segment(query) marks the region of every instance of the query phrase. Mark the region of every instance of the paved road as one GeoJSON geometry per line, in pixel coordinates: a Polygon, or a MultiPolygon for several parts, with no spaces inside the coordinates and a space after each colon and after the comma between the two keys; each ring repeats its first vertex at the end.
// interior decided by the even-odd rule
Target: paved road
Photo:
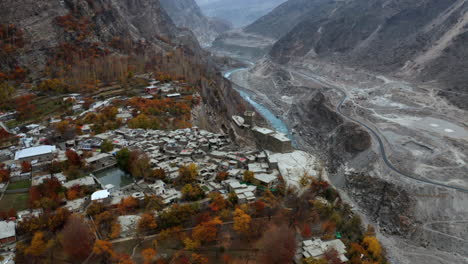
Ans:
{"type": "Polygon", "coordinates": [[[367,129],[374,137],[378,142],[381,155],[382,159],[388,168],[400,175],[404,177],[409,178],[413,180],[427,184],[434,185],[440,187],[451,189],[463,192],[468,193],[468,189],[461,187],[449,185],[430,180],[423,177],[409,174],[402,171],[394,166],[390,161],[387,154],[383,140],[379,133],[375,130],[363,122],[354,118],[350,116],[345,115],[342,111],[342,107],[348,98],[347,93],[341,89],[328,83],[324,83],[320,80],[315,77],[296,71],[292,71],[295,73],[319,83],[327,87],[329,87],[338,91],[344,96],[339,103],[336,108],[336,112],[341,116],[346,119],[358,124],[367,129]]]}

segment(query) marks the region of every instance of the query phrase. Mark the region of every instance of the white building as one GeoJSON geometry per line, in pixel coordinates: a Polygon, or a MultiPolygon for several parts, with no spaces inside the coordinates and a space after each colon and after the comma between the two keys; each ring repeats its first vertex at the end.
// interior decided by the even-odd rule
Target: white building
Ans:
{"type": "Polygon", "coordinates": [[[91,196],[91,201],[95,201],[99,202],[104,201],[110,197],[110,192],[107,190],[101,190],[94,192],[91,196]]]}
{"type": "Polygon", "coordinates": [[[16,240],[16,225],[14,221],[0,221],[0,245],[3,245],[15,242],[16,240]]]}
{"type": "Polygon", "coordinates": [[[313,240],[307,240],[303,241],[303,257],[306,258],[312,257],[315,258],[322,258],[327,250],[335,249],[338,253],[339,258],[343,262],[347,262],[348,260],[345,255],[346,253],[346,247],[342,241],[338,239],[333,240],[329,241],[323,241],[320,239],[313,240]]]}
{"type": "Polygon", "coordinates": [[[40,162],[47,161],[51,161],[54,159],[56,152],[56,147],[54,146],[47,145],[43,145],[41,146],[33,147],[20,150],[16,152],[15,156],[15,160],[18,161],[26,161],[30,162],[34,160],[36,160],[40,162]]]}

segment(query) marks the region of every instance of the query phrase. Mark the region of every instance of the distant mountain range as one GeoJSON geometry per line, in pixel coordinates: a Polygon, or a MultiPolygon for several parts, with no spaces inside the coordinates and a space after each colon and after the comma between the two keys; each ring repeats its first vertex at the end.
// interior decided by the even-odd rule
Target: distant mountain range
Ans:
{"type": "Polygon", "coordinates": [[[286,1],[284,0],[213,0],[195,0],[206,16],[220,18],[228,21],[233,24],[233,26],[237,28],[245,26],[253,22],[257,19],[266,14],[274,8],[284,2],[286,1]]]}
{"type": "Polygon", "coordinates": [[[177,26],[190,29],[195,35],[202,46],[209,46],[214,39],[221,33],[231,29],[231,24],[227,21],[216,18],[209,18],[204,15],[197,4],[194,0],[160,0],[162,6],[177,26]]]}
{"type": "Polygon", "coordinates": [[[416,78],[420,81],[435,81],[440,83],[443,90],[439,94],[447,97],[453,103],[463,108],[468,108],[468,44],[468,2],[463,0],[428,0],[424,1],[402,0],[346,0],[342,1],[326,0],[290,0],[248,26],[243,30],[246,32],[276,39],[276,43],[272,47],[269,54],[274,61],[287,64],[292,58],[296,60],[308,56],[326,59],[337,59],[347,64],[385,73],[392,73],[405,77],[416,78]]]}

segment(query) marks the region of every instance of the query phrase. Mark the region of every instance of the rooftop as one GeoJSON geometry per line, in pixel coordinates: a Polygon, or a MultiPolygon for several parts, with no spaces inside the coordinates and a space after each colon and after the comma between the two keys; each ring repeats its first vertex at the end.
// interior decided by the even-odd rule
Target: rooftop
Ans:
{"type": "Polygon", "coordinates": [[[26,158],[31,157],[48,154],[52,153],[56,151],[56,147],[54,146],[47,145],[43,145],[41,146],[33,147],[24,149],[16,152],[15,156],[15,160],[17,160],[26,158]]]}
{"type": "Polygon", "coordinates": [[[91,199],[92,201],[97,200],[108,198],[110,195],[109,191],[107,190],[100,190],[95,192],[91,195],[91,199]]]}
{"type": "Polygon", "coordinates": [[[265,135],[269,135],[274,133],[274,131],[270,129],[266,128],[258,127],[253,127],[252,130],[265,135]]]}
{"type": "Polygon", "coordinates": [[[111,154],[105,153],[101,153],[97,155],[96,155],[85,160],[88,163],[92,163],[101,159],[106,158],[112,156],[111,154]]]}
{"type": "Polygon", "coordinates": [[[75,185],[86,186],[90,186],[95,184],[94,178],[90,176],[86,176],[88,177],[85,177],[69,181],[63,184],[64,187],[69,188],[75,185]]]}
{"type": "Polygon", "coordinates": [[[16,232],[15,231],[15,222],[11,221],[0,221],[0,239],[1,239],[7,238],[15,236],[16,232]]]}
{"type": "Polygon", "coordinates": [[[273,174],[269,174],[259,173],[260,174],[255,174],[255,179],[256,179],[263,183],[269,184],[277,179],[277,176],[273,174]]]}
{"type": "Polygon", "coordinates": [[[276,133],[271,136],[278,140],[282,142],[287,142],[291,141],[287,136],[281,133],[276,133]]]}

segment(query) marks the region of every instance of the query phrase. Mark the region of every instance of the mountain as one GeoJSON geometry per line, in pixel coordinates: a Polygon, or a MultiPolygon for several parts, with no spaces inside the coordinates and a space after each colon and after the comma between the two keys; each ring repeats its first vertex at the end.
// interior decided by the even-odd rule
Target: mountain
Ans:
{"type": "Polygon", "coordinates": [[[310,12],[312,11],[316,14],[329,11],[329,9],[335,6],[335,2],[327,0],[290,0],[280,5],[264,16],[244,28],[244,31],[250,33],[278,39],[293,29],[297,24],[306,19],[310,12]]]}
{"type": "MultiPolygon", "coordinates": [[[[463,0],[450,0],[444,1],[432,0],[422,1],[400,0],[380,0],[328,1],[324,0],[318,7],[308,11],[294,27],[274,44],[270,52],[270,57],[281,64],[307,56],[331,60],[336,59],[344,63],[384,73],[390,73],[424,82],[436,82],[442,84],[439,94],[446,97],[457,106],[468,109],[468,75],[466,74],[468,49],[466,45],[468,37],[468,3],[463,0]]],[[[285,13],[271,12],[269,20],[282,19],[299,12],[296,7],[285,13]]],[[[261,23],[263,18],[247,28],[259,32],[266,32],[270,30],[267,23],[261,23]]],[[[291,6],[298,0],[289,0],[291,6]]],[[[282,33],[275,33],[276,37],[282,33]]]]}
{"type": "Polygon", "coordinates": [[[202,96],[205,115],[218,117],[214,127],[219,127],[244,105],[241,99],[215,67],[207,53],[201,49],[193,33],[189,30],[176,27],[158,0],[81,0],[45,1],[17,0],[17,1],[0,1],[0,103],[23,92],[31,92],[31,87],[35,87],[44,80],[56,80],[70,87],[69,91],[89,94],[104,86],[121,83],[125,87],[125,79],[136,74],[159,72],[182,78],[198,89],[198,93],[202,96]]]}
{"type": "Polygon", "coordinates": [[[251,23],[262,16],[266,14],[274,8],[286,0],[238,0],[234,1],[230,0],[196,0],[198,4],[206,16],[214,17],[229,21],[236,28],[242,27],[251,23]]]}
{"type": "Polygon", "coordinates": [[[161,4],[173,21],[177,26],[190,29],[195,35],[202,46],[209,46],[214,39],[221,33],[230,29],[231,27],[229,23],[220,19],[207,18],[203,14],[199,7],[194,0],[161,0],[161,4]]]}

